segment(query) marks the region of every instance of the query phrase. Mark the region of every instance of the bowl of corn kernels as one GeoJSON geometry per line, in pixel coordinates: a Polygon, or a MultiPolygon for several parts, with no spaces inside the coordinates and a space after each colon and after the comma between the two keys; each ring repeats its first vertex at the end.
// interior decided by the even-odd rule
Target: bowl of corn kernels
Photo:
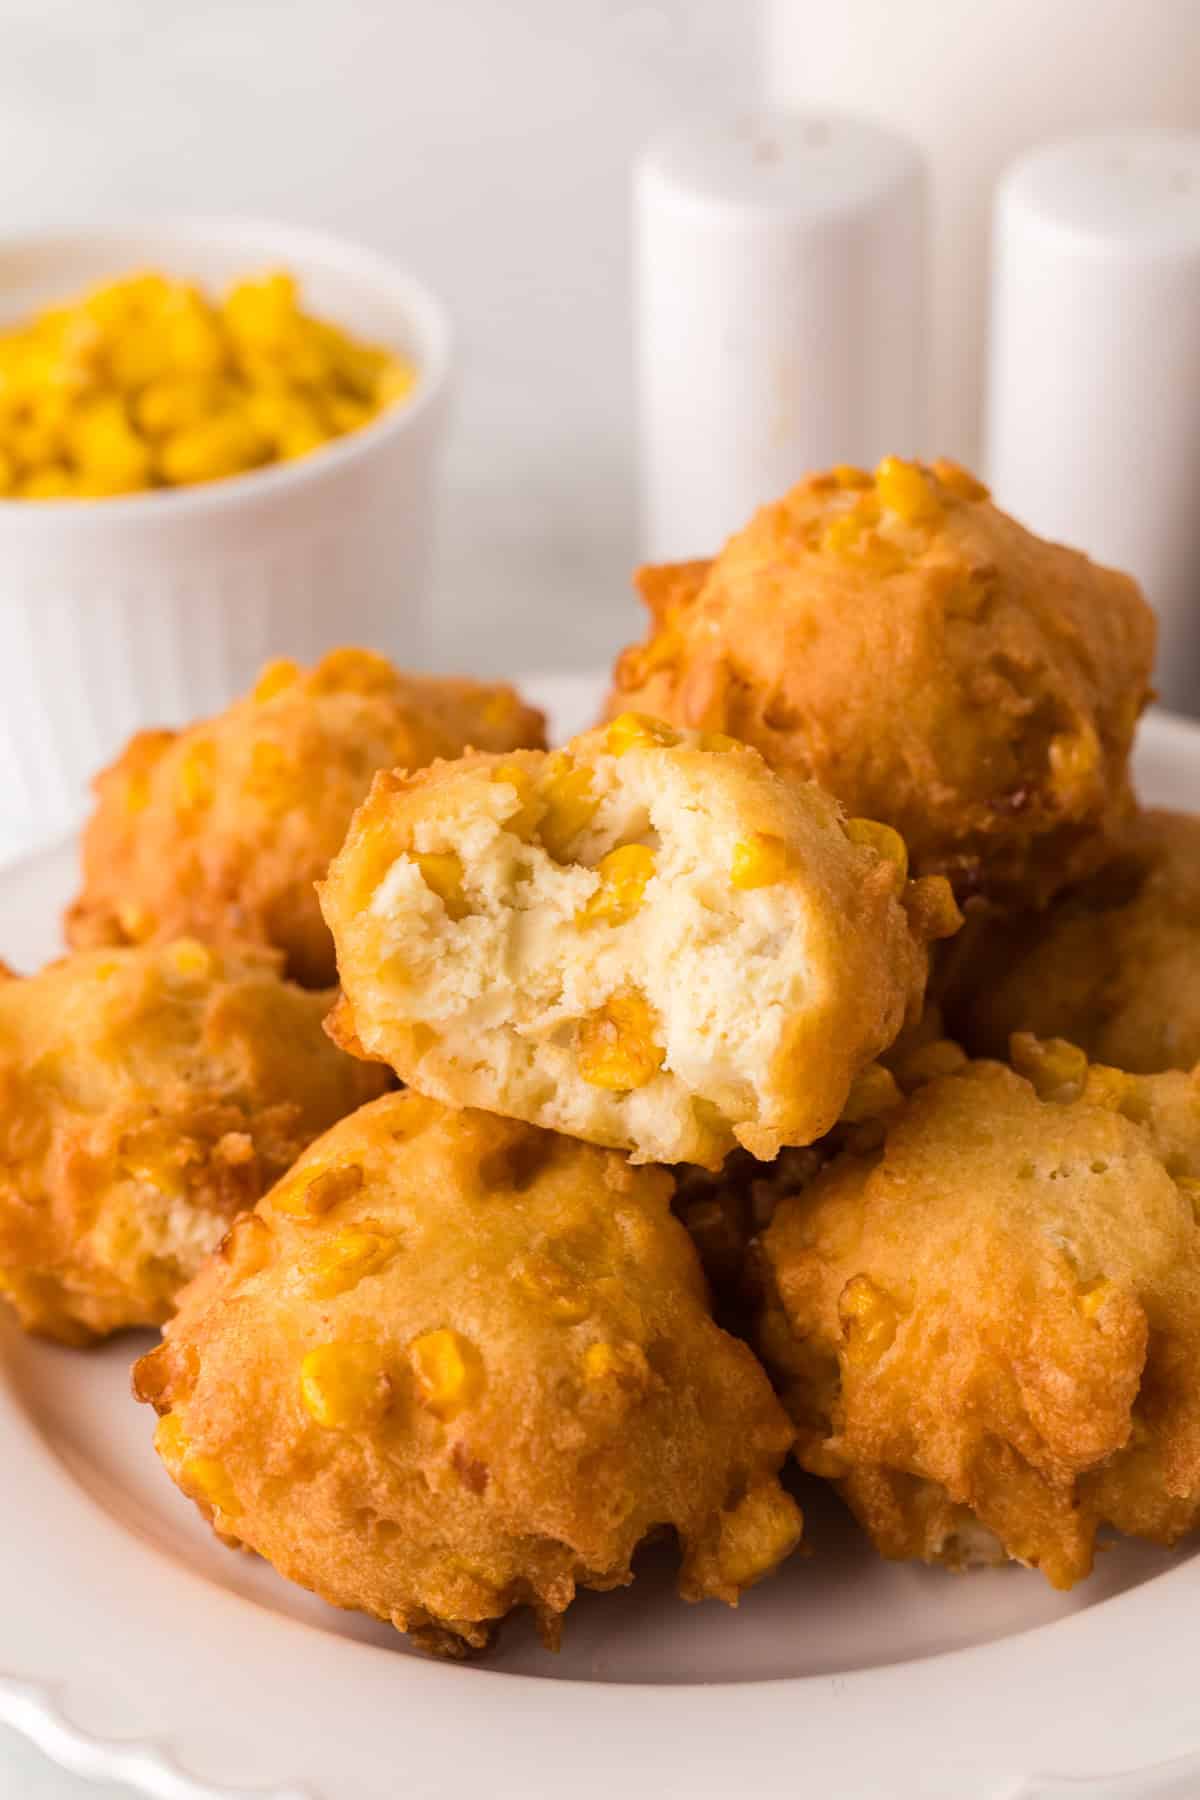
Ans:
{"type": "Polygon", "coordinates": [[[81,808],[85,776],[133,730],[220,709],[279,647],[303,662],[346,640],[373,644],[414,664],[422,659],[436,473],[447,403],[452,340],[443,307],[422,285],[379,256],[316,232],[238,219],[35,232],[0,239],[0,822],[29,837],[69,823],[81,808]]]}

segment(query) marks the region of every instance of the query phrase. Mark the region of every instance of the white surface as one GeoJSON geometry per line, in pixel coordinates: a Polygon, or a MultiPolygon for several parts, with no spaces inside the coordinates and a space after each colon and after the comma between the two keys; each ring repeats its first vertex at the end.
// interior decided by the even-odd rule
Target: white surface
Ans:
{"type": "Polygon", "coordinates": [[[628,164],[637,147],[668,119],[735,105],[752,90],[758,54],[758,5],[718,0],[449,0],[198,0],[0,0],[0,222],[5,230],[57,220],[178,211],[239,212],[315,225],[358,240],[419,273],[450,307],[462,355],[441,522],[433,667],[590,667],[633,634],[637,610],[627,579],[634,557],[631,381],[628,314],[628,164]]]}
{"type": "Polygon", "coordinates": [[[942,0],[851,0],[818,7],[814,0],[764,0],[767,98],[783,104],[838,108],[865,114],[912,136],[927,153],[933,176],[933,421],[928,451],[979,462],[991,193],[1001,169],[1017,154],[1050,138],[1127,123],[1200,127],[1200,7],[1186,0],[978,0],[969,5],[942,0]]]}
{"type": "Polygon", "coordinates": [[[296,272],[307,304],[358,333],[410,353],[420,370],[412,397],[367,427],[302,460],[205,486],[90,502],[0,500],[0,801],[7,818],[32,827],[76,817],[87,780],[140,726],[177,724],[220,709],[249,686],[267,656],[289,654],[307,662],[338,643],[374,643],[410,665],[425,654],[435,465],[445,417],[451,353],[448,321],[435,298],[385,261],[323,236],[239,219],[179,225],[0,235],[0,323],[131,268],[162,268],[221,289],[235,276],[274,263],[296,272]]]}
{"type": "Polygon", "coordinates": [[[1200,537],[1195,500],[1196,469],[1200,461],[1200,133],[1115,131],[1064,141],[1023,157],[1006,173],[997,197],[985,463],[997,502],[1041,535],[1086,547],[1096,559],[1130,571],[1142,584],[1161,620],[1157,685],[1167,705],[1193,705],[1200,688],[1200,537]]]}
{"type": "Polygon", "coordinates": [[[634,185],[635,249],[634,319],[637,355],[643,556],[657,562],[712,554],[763,502],[784,493],[806,470],[841,462],[873,465],[888,452],[918,453],[925,447],[925,175],[911,141],[862,121],[819,113],[771,113],[760,109],[673,129],[655,138],[639,158],[634,185]]]}
{"type": "MultiPolygon", "coordinates": [[[[689,1610],[670,1597],[670,1558],[656,1559],[627,1593],[584,1596],[570,1616],[563,1655],[548,1658],[520,1625],[489,1664],[455,1669],[424,1661],[382,1626],[325,1608],[253,1559],[223,1550],[155,1465],[151,1417],[128,1399],[128,1365],[148,1340],[122,1340],[88,1356],[25,1340],[7,1321],[0,1324],[0,1459],[9,1473],[0,1556],[0,1715],[82,1770],[118,1774],[166,1800],[197,1800],[179,1771],[223,1795],[249,1785],[327,1800],[457,1799],[476,1789],[506,1800],[568,1787],[575,1800],[752,1794],[775,1800],[805,1792],[896,1800],[1189,1800],[1200,1788],[1200,1717],[1190,1648],[1200,1591],[1200,1559],[1125,1542],[1105,1554],[1093,1579],[1066,1597],[1017,1568],[955,1576],[875,1560],[828,1495],[806,1489],[812,1559],[796,1561],[731,1614],[714,1605],[689,1610]]],[[[0,951],[29,967],[54,948],[54,919],[73,882],[70,845],[0,878],[0,951]]],[[[1200,730],[1157,715],[1144,725],[1136,761],[1144,798],[1194,808],[1200,788],[1200,730]]],[[[595,685],[536,686],[563,730],[587,721],[599,697],[595,685]]]]}

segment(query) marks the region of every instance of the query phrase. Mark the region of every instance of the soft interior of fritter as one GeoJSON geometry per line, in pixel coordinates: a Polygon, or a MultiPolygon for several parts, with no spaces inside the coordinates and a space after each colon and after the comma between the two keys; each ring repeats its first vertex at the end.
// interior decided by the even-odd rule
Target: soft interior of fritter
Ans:
{"type": "Polygon", "coordinates": [[[807,920],[802,895],[791,882],[738,890],[729,877],[739,839],[737,820],[701,808],[683,774],[660,758],[601,756],[592,769],[593,816],[559,861],[523,823],[523,794],[503,778],[472,788],[459,815],[421,821],[411,850],[394,861],[369,902],[380,972],[376,1005],[392,1019],[418,1021],[439,1040],[427,1053],[433,1070],[440,1053],[534,1107],[560,1129],[592,1135],[632,1131],[638,1142],[653,1142],[686,1124],[693,1106],[738,1122],[757,1119],[784,1036],[805,998],[807,920]],[[458,859],[449,899],[430,884],[445,884],[447,855],[458,859]]]}

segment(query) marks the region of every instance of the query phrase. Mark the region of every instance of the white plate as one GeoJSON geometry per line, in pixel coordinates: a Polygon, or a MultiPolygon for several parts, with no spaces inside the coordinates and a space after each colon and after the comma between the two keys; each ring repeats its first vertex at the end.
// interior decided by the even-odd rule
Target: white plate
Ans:
{"type": "MultiPolygon", "coordinates": [[[[149,1340],[127,1338],[87,1356],[25,1339],[6,1319],[0,1326],[0,1453],[5,1500],[0,1546],[0,1716],[69,1767],[172,1800],[256,1792],[328,1800],[565,1795],[574,1800],[681,1795],[690,1800],[797,1796],[994,1797],[1184,1798],[1200,1793],[1200,1690],[1192,1648],[1200,1604],[1200,1559],[1124,1542],[1106,1552],[1093,1579],[1066,1597],[1019,1568],[954,1575],[876,1560],[827,1494],[805,1490],[812,1557],[795,1561],[731,1612],[715,1604],[687,1609],[672,1596],[670,1558],[652,1558],[632,1590],[582,1597],[568,1617],[564,1652],[548,1657],[519,1622],[483,1666],[442,1666],[413,1654],[392,1631],[322,1605],[250,1557],[224,1551],[157,1467],[151,1448],[152,1416],[128,1398],[128,1366],[149,1340]]],[[[55,948],[57,915],[73,884],[73,853],[64,847],[0,875],[0,952],[19,966],[32,966],[55,948]]],[[[1195,808],[1200,797],[1200,728],[1160,715],[1144,726],[1137,763],[1145,799],[1195,808]]],[[[596,705],[595,683],[538,683],[562,730],[584,722],[596,705]]]]}

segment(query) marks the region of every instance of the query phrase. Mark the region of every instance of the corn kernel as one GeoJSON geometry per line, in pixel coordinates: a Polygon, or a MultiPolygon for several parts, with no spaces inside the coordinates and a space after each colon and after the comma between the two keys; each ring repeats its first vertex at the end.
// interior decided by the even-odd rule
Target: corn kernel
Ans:
{"type": "Polygon", "coordinates": [[[755,832],[749,839],[738,842],[734,847],[730,873],[731,886],[739,890],[749,890],[775,884],[783,880],[788,873],[789,851],[785,839],[774,834],[755,832]]]}
{"type": "Polygon", "coordinates": [[[211,949],[194,939],[181,939],[170,948],[169,955],[172,966],[178,974],[186,979],[201,980],[211,978],[215,971],[215,958],[211,949]]]}
{"type": "Polygon", "coordinates": [[[880,1063],[871,1063],[855,1077],[840,1117],[840,1123],[859,1124],[882,1116],[900,1104],[902,1096],[896,1080],[892,1073],[880,1063]]]}
{"type": "Polygon", "coordinates": [[[309,1290],[317,1298],[333,1298],[351,1290],[363,1280],[378,1273],[397,1253],[399,1246],[394,1236],[377,1230],[350,1227],[341,1230],[315,1253],[309,1263],[309,1290]]]}
{"type": "Polygon", "coordinates": [[[529,840],[545,809],[537,794],[532,774],[528,769],[514,762],[503,762],[493,769],[491,778],[494,783],[512,786],[519,802],[517,807],[504,821],[504,828],[523,840],[529,840]]]}
{"type": "Polygon", "coordinates": [[[855,508],[835,516],[826,526],[821,539],[821,549],[831,552],[844,554],[855,547],[863,531],[863,521],[855,508]]]}
{"type": "Polygon", "coordinates": [[[1088,787],[1098,771],[1100,760],[1099,742],[1094,731],[1090,727],[1080,731],[1056,734],[1050,741],[1048,755],[1054,786],[1069,796],[1075,790],[1088,787]]]}
{"type": "Polygon", "coordinates": [[[297,663],[289,658],[278,658],[267,663],[262,670],[252,691],[252,701],[262,704],[291,689],[301,678],[302,673],[297,663]]]}
{"type": "Polygon", "coordinates": [[[627,844],[616,848],[603,857],[597,867],[601,884],[576,916],[579,923],[605,922],[612,925],[626,922],[635,915],[642,905],[645,887],[655,874],[655,853],[645,845],[627,844]]]}
{"type": "Polygon", "coordinates": [[[139,943],[148,941],[153,935],[158,926],[156,916],[146,907],[133,903],[124,903],[117,907],[117,921],[123,936],[128,942],[139,943]]]}
{"type": "Polygon", "coordinates": [[[0,446],[0,496],[9,494],[13,489],[16,483],[16,466],[14,460],[0,446]]]}
{"type": "Polygon", "coordinates": [[[933,465],[933,472],[941,485],[958,498],[972,502],[985,501],[991,497],[987,487],[962,466],[949,459],[937,458],[933,465]]]}
{"type": "Polygon", "coordinates": [[[300,1396],[305,1409],[317,1424],[326,1429],[356,1429],[377,1422],[387,1410],[390,1400],[390,1385],[385,1369],[385,1357],[378,1345],[369,1342],[351,1343],[333,1342],[316,1347],[304,1356],[300,1370],[300,1396]]]}
{"type": "Polygon", "coordinates": [[[772,1571],[787,1557],[800,1541],[803,1528],[802,1514],[793,1499],[777,1483],[764,1483],[749,1491],[733,1509],[722,1515],[717,1563],[723,1580],[736,1589],[745,1589],[772,1571]]]}
{"type": "Polygon", "coordinates": [[[908,877],[908,852],[903,837],[893,828],[881,822],[869,819],[852,818],[845,822],[845,833],[852,843],[872,849],[883,859],[893,864],[899,870],[902,881],[908,877]]]}
{"type": "Polygon", "coordinates": [[[396,687],[396,671],[387,658],[379,653],[353,646],[343,646],[326,653],[315,666],[309,678],[309,689],[315,694],[350,691],[359,694],[392,694],[396,687]]]}
{"type": "Polygon", "coordinates": [[[674,746],[680,742],[679,734],[663,721],[644,714],[626,712],[621,714],[609,725],[605,740],[606,749],[614,756],[621,756],[632,750],[674,746]]]}
{"type": "Polygon", "coordinates": [[[1066,1040],[1058,1038],[1040,1040],[1031,1033],[1015,1033],[1011,1039],[1010,1054],[1013,1067],[1031,1083],[1042,1101],[1066,1103],[1078,1099],[1084,1090],[1088,1074],[1088,1061],[1084,1051],[1066,1040]]]}
{"type": "Polygon", "coordinates": [[[885,457],[876,470],[876,491],[883,506],[908,524],[930,523],[940,516],[941,509],[935,486],[918,464],[895,457],[885,457]]]}
{"type": "Polygon", "coordinates": [[[364,1171],[359,1164],[346,1164],[319,1171],[314,1175],[289,1178],[272,1192],[271,1203],[275,1210],[300,1220],[321,1218],[339,1204],[354,1197],[364,1186],[364,1171]]]}
{"type": "Polygon", "coordinates": [[[589,1346],[585,1352],[583,1362],[585,1377],[591,1385],[612,1382],[622,1387],[640,1389],[649,1385],[651,1373],[646,1357],[640,1346],[630,1340],[622,1343],[596,1342],[589,1346]]]}
{"type": "Polygon", "coordinates": [[[441,899],[450,918],[456,921],[466,917],[470,909],[462,892],[463,864],[456,852],[414,853],[412,859],[419,869],[425,885],[441,899]]]}
{"type": "Polygon", "coordinates": [[[230,410],[214,415],[167,438],[159,454],[163,476],[171,485],[191,485],[227,478],[253,469],[266,460],[270,452],[270,444],[241,413],[230,410]]]}
{"type": "Polygon", "coordinates": [[[700,733],[699,746],[705,752],[721,753],[744,750],[748,747],[743,741],[722,732],[706,731],[700,733]]]}
{"type": "Polygon", "coordinates": [[[564,862],[574,841],[590,823],[599,804],[592,794],[592,770],[585,764],[577,764],[564,754],[552,758],[547,778],[541,785],[540,793],[546,809],[539,825],[539,836],[549,855],[558,862],[564,862]]]}
{"type": "Polygon", "coordinates": [[[838,1311],[846,1347],[847,1360],[856,1367],[869,1367],[876,1363],[893,1344],[897,1327],[896,1308],[889,1296],[867,1275],[856,1275],[845,1285],[839,1298],[838,1311]]]}
{"type": "Polygon", "coordinates": [[[453,1329],[443,1328],[422,1334],[409,1345],[408,1353],[416,1378],[419,1398],[429,1411],[445,1423],[474,1402],[483,1390],[484,1376],[482,1361],[475,1346],[453,1329]]]}
{"type": "Polygon", "coordinates": [[[188,1494],[206,1501],[210,1507],[232,1518],[240,1513],[241,1507],[224,1466],[215,1458],[194,1452],[177,1415],[169,1412],[159,1420],[155,1435],[155,1448],[188,1494]]]}
{"type": "Polygon", "coordinates": [[[64,465],[54,463],[38,468],[19,478],[16,488],[17,497],[29,500],[49,500],[72,497],[75,491],[75,480],[71,473],[64,465]]]}
{"type": "Polygon", "coordinates": [[[1078,1295],[1078,1306],[1085,1319],[1093,1322],[1116,1291],[1116,1284],[1105,1278],[1098,1278],[1080,1289],[1078,1295]]]}
{"type": "Polygon", "coordinates": [[[866,490],[872,486],[872,476],[865,470],[854,465],[840,464],[835,466],[831,472],[837,487],[846,490],[866,490]]]}
{"type": "Polygon", "coordinates": [[[606,1005],[582,1021],[579,1030],[578,1060],[581,1076],[592,1085],[616,1091],[627,1091],[642,1087],[654,1077],[665,1061],[665,1050],[653,1040],[657,1022],[653,1010],[642,994],[634,992],[613,994],[606,1005]]]}

